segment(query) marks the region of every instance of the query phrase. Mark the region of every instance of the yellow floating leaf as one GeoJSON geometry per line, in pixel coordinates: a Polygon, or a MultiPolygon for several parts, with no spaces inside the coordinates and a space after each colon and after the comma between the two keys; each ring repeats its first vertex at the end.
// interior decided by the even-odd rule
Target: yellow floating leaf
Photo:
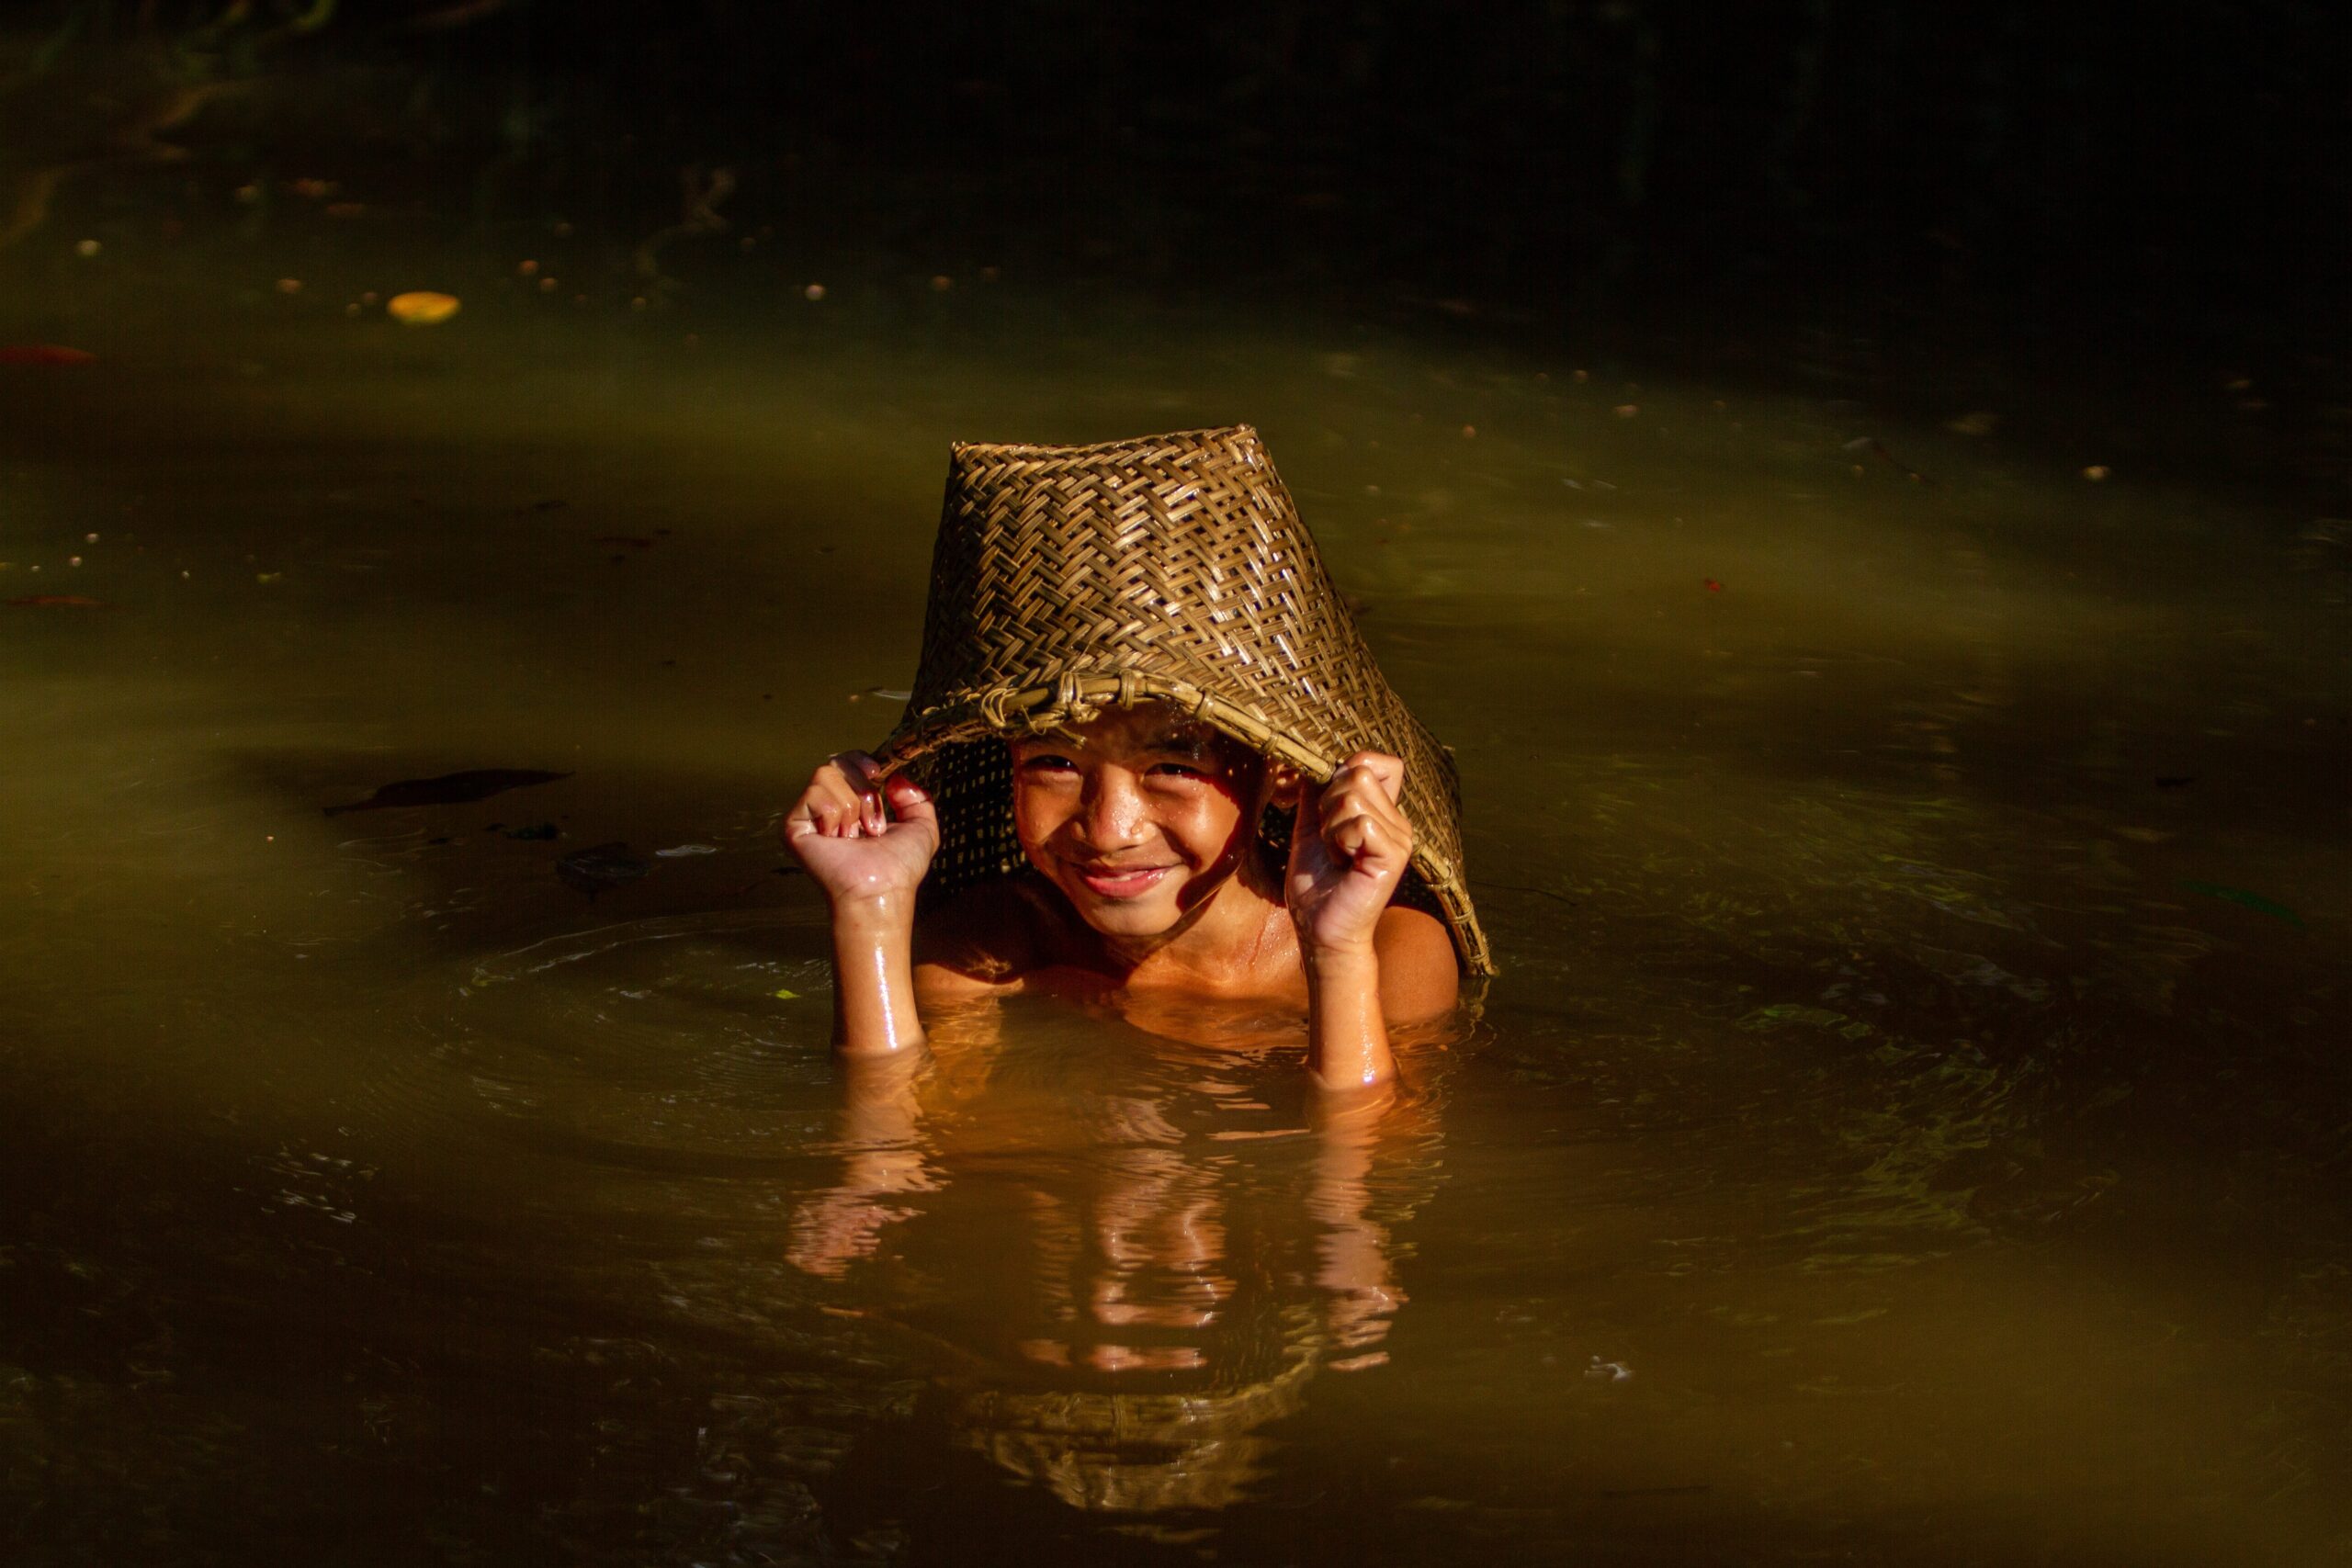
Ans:
{"type": "Polygon", "coordinates": [[[431,325],[446,321],[456,314],[461,307],[458,299],[447,294],[431,291],[410,291],[394,296],[386,302],[387,313],[407,325],[431,325]]]}
{"type": "Polygon", "coordinates": [[[798,994],[787,988],[779,988],[773,993],[774,998],[781,999],[797,999],[798,994]]]}

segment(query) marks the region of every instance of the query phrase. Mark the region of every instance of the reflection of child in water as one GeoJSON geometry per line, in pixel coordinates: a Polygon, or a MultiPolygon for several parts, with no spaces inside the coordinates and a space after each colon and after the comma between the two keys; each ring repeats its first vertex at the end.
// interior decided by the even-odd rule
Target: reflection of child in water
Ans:
{"type": "Polygon", "coordinates": [[[1486,951],[1461,878],[1450,759],[1405,711],[1373,664],[1252,431],[1238,427],[1091,447],[958,446],[934,561],[924,653],[906,720],[876,756],[848,751],[820,766],[786,819],[787,845],[825,892],[831,909],[838,1047],[848,1056],[886,1055],[922,1044],[926,1010],[1042,984],[1306,1003],[1310,1075],[1324,1089],[1364,1089],[1394,1077],[1389,1030],[1453,1008],[1462,970],[1485,971],[1486,951]]]}
{"type": "Polygon", "coordinates": [[[841,1127],[842,1181],[799,1205],[786,1257],[807,1272],[837,1278],[894,1234],[893,1267],[873,1275],[858,1314],[876,1332],[902,1335],[936,1373],[926,1427],[1079,1507],[1125,1512],[1223,1507],[1260,1476],[1270,1445],[1259,1428],[1298,1409],[1314,1376],[1380,1364],[1392,1319],[1406,1299],[1393,1269],[1391,1225],[1426,1200],[1439,1177],[1437,1104],[1449,1055],[1429,1057],[1410,1097],[1317,1095],[1279,1066],[1265,1009],[1160,1004],[1130,1020],[1149,1029],[1128,1052],[1102,1053],[1105,1031],[1042,1007],[1025,1027],[1001,1030],[998,1009],[956,1010],[940,1018],[935,1068],[912,1052],[855,1061],[841,1127]],[[1206,1055],[1181,1041],[1207,1035],[1226,1048],[1206,1055]]]}

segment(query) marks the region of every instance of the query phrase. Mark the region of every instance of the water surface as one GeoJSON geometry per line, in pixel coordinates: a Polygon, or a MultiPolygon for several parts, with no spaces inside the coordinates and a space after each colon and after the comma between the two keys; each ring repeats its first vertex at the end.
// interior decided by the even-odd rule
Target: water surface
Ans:
{"type": "Polygon", "coordinates": [[[2347,527],[2146,454],[2142,468],[2045,423],[1969,421],[1983,378],[1858,379],[1789,355],[1737,376],[1422,327],[880,275],[628,307],[503,280],[516,257],[436,278],[328,251],[189,262],[165,310],[154,279],[58,270],[10,335],[71,333],[99,363],[0,378],[0,595],[104,602],[0,609],[0,1439],[13,1560],[334,1562],[1052,1561],[2310,1562],[2345,1551],[2352,1292],[2344,1211],[2347,527]],[[1026,1000],[955,1036],[919,1081],[851,1082],[828,1061],[822,912],[775,844],[775,818],[817,757],[887,732],[910,672],[946,441],[1094,439],[1245,419],[1262,429],[1392,678],[1461,758],[1471,877],[1506,971],[1474,1016],[1417,1051],[1385,1115],[1337,1119],[1309,1101],[1280,1025],[1026,1000]],[[484,767],[570,775],[476,802],[326,816],[390,782],[484,767]],[[404,332],[358,297],[436,282],[468,296],[455,322],[404,332]],[[653,869],[592,896],[556,874],[560,856],[617,841],[653,869]]]}

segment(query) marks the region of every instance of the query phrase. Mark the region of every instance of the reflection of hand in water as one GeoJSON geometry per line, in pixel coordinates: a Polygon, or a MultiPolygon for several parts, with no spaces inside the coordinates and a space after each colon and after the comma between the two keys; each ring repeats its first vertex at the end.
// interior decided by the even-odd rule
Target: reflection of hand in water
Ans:
{"type": "Polygon", "coordinates": [[[918,1143],[922,1116],[917,1089],[928,1065],[919,1052],[842,1062],[846,1078],[839,1145],[843,1151],[842,1180],[803,1203],[794,1216],[786,1260],[809,1273],[838,1278],[851,1262],[873,1254],[884,1226],[909,1214],[909,1205],[887,1201],[896,1195],[933,1190],[936,1186],[918,1143]]]}
{"type": "Polygon", "coordinates": [[[1374,1348],[1385,1337],[1395,1313],[1407,1298],[1394,1279],[1385,1228],[1367,1217],[1368,1177],[1384,1124],[1393,1122],[1395,1094],[1392,1089],[1374,1100],[1329,1108],[1321,1125],[1308,1211],[1327,1227],[1318,1243],[1317,1285],[1329,1295],[1327,1309],[1333,1349],[1343,1354],[1327,1363],[1336,1371],[1356,1370],[1386,1361],[1386,1351],[1374,1348]]]}
{"type": "Polygon", "coordinates": [[[988,1061],[1001,1037],[1001,1021],[994,1003],[936,1011],[929,1032],[938,1055],[923,1047],[883,1055],[837,1057],[844,1083],[838,1146],[844,1156],[842,1180],[802,1203],[794,1215],[786,1260],[811,1274],[838,1278],[851,1262],[873,1255],[887,1225],[909,1217],[913,1206],[891,1199],[938,1190],[942,1183],[926,1154],[925,1091],[969,1089],[973,1078],[984,1078],[988,1061]]]}

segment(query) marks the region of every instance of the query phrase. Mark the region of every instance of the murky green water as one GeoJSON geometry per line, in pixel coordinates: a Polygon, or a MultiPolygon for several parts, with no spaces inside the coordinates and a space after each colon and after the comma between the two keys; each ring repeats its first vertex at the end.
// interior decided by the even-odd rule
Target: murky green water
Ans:
{"type": "Polygon", "coordinates": [[[11,1560],[365,1563],[1185,1561],[2312,1563],[2351,1547],[2352,1233],[2344,1223],[2347,531],[2029,434],[1960,434],[1789,367],[1727,382],[1306,317],[1051,305],[1017,283],[834,278],[826,300],[628,313],[467,275],[463,315],[427,332],[342,313],[357,292],[440,282],[322,254],[299,294],[272,288],[282,256],[187,284],[177,315],[63,263],[9,335],[72,333],[97,365],[0,369],[0,598],[75,593],[105,605],[0,608],[0,1444],[11,1560]],[[1026,1001],[920,1084],[848,1085],[826,1057],[822,913],[775,846],[774,818],[815,756],[884,733],[911,661],[946,441],[1092,438],[1237,420],[1261,427],[1393,677],[1462,759],[1472,874],[1507,974],[1377,1123],[1323,1117],[1259,1020],[1132,1018],[1026,1001]],[[390,781],[497,766],[571,775],[475,803],[324,816],[390,781]],[[560,856],[618,840],[653,870],[592,897],[556,874],[560,856]]]}

